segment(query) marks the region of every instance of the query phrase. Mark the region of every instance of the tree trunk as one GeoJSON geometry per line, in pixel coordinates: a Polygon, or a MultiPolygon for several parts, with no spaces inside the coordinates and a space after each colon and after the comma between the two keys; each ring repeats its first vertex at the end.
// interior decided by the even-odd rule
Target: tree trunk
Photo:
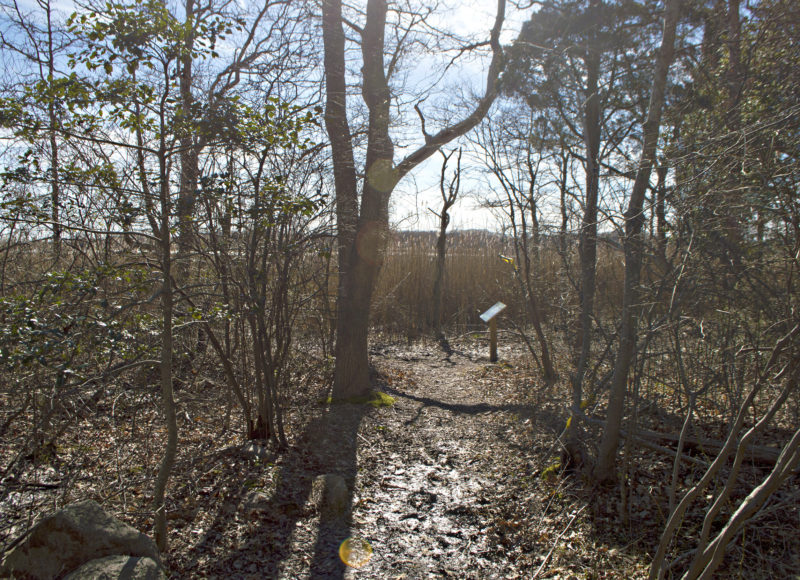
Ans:
{"type": "MultiPolygon", "coordinates": [[[[337,235],[339,275],[337,296],[336,363],[337,374],[348,379],[356,374],[356,369],[363,368],[363,376],[356,377],[356,389],[361,389],[368,383],[366,341],[366,324],[358,320],[353,321],[354,313],[353,301],[349,297],[353,274],[350,270],[350,256],[354,251],[358,213],[357,191],[358,187],[349,125],[346,114],[345,38],[342,28],[341,0],[324,0],[322,4],[326,99],[325,124],[331,142],[336,198],[337,235]],[[349,318],[353,326],[343,324],[349,318]],[[357,336],[363,333],[363,337],[360,341],[357,336]],[[363,343],[363,352],[359,349],[363,343]]],[[[342,380],[337,378],[337,384],[342,380]]]]}
{"type": "Polygon", "coordinates": [[[635,349],[638,319],[636,315],[639,299],[639,287],[644,245],[642,234],[644,219],[643,209],[645,193],[648,185],[657,147],[668,72],[673,59],[676,28],[680,10],[680,0],[667,0],[662,40],[656,63],[647,118],[644,125],[644,141],[639,166],[625,217],[625,275],[619,349],[615,365],[607,411],[607,424],[600,444],[594,475],[598,481],[614,480],[614,466],[620,434],[628,376],[635,349]]]}
{"type": "Polygon", "coordinates": [[[569,150],[563,149],[559,159],[560,163],[559,187],[560,199],[560,211],[561,221],[559,231],[559,251],[563,259],[566,258],[567,250],[567,233],[569,221],[568,218],[567,195],[568,191],[567,185],[570,156],[569,150]]]}
{"type": "Polygon", "coordinates": [[[727,39],[729,60],[726,76],[728,93],[726,106],[727,112],[727,125],[730,130],[737,131],[741,125],[741,112],[740,108],[742,91],[745,75],[741,52],[741,35],[740,0],[728,0],[727,15],[727,39]]]}
{"type": "Polygon", "coordinates": [[[442,199],[442,207],[439,215],[440,221],[439,232],[436,243],[436,256],[433,289],[433,305],[432,322],[435,335],[438,339],[444,339],[444,334],[442,328],[442,305],[443,283],[446,257],[447,239],[447,230],[450,220],[449,211],[456,201],[460,188],[460,171],[462,150],[459,149],[455,173],[447,188],[445,187],[447,163],[453,153],[446,155],[442,152],[443,158],[440,180],[440,192],[442,199]]]}
{"type": "Polygon", "coordinates": [[[192,93],[193,73],[194,28],[195,24],[194,0],[185,0],[185,27],[186,35],[184,39],[183,52],[180,61],[179,87],[181,106],[181,119],[185,125],[181,130],[180,145],[180,177],[177,207],[178,223],[178,255],[175,266],[175,280],[179,286],[185,283],[190,269],[189,263],[193,234],[193,221],[199,170],[199,155],[195,133],[189,130],[189,120],[193,118],[194,98],[192,93]]]}
{"type": "Polygon", "coordinates": [[[155,483],[153,500],[154,520],[154,538],[159,550],[163,552],[167,547],[167,536],[165,499],[166,489],[177,451],[178,433],[175,405],[173,397],[172,372],[173,329],[172,325],[173,307],[172,267],[171,249],[169,182],[163,116],[162,114],[161,141],[159,153],[159,164],[161,224],[160,228],[161,238],[160,243],[162,271],[161,308],[162,322],[160,376],[163,409],[167,431],[167,441],[155,483]]]}
{"type": "MultiPolygon", "coordinates": [[[[741,98],[745,72],[742,60],[741,49],[741,35],[740,0],[727,0],[727,30],[728,66],[726,72],[727,87],[725,121],[729,133],[736,133],[740,131],[742,123],[741,98]]],[[[747,211],[742,202],[737,182],[731,183],[726,193],[724,202],[729,209],[724,218],[724,231],[726,252],[736,271],[741,273],[745,239],[745,232],[742,219],[742,212],[747,211]]]]}
{"type": "MultiPolygon", "coordinates": [[[[344,399],[366,395],[370,390],[368,348],[369,312],[374,285],[378,270],[377,264],[371,265],[357,254],[352,263],[352,267],[342,275],[344,284],[340,283],[340,292],[338,296],[338,307],[336,353],[336,360],[333,395],[334,399],[344,399]]],[[[360,229],[359,234],[365,231],[360,229]]]]}
{"type": "Polygon", "coordinates": [[[549,345],[543,330],[543,319],[539,305],[540,301],[535,271],[539,266],[539,252],[540,236],[535,193],[535,186],[538,174],[538,164],[534,167],[529,147],[526,159],[526,165],[529,185],[527,197],[527,203],[531,216],[531,243],[534,251],[530,252],[528,242],[524,218],[525,213],[524,206],[520,208],[523,221],[522,246],[523,244],[525,286],[524,291],[528,313],[540,346],[543,377],[548,384],[553,383],[556,378],[556,374],[549,351],[549,345]]]}
{"type": "Polygon", "coordinates": [[[388,230],[388,199],[397,179],[392,165],[393,145],[389,137],[389,89],[383,68],[384,38],[387,6],[384,0],[370,0],[367,9],[367,21],[362,35],[363,73],[362,96],[369,109],[369,123],[366,162],[366,176],[363,187],[360,216],[358,210],[357,181],[348,121],[346,115],[346,88],[341,3],[337,0],[323,2],[323,30],[325,54],[327,104],[325,120],[332,146],[337,203],[337,234],[339,245],[339,271],[337,337],[333,397],[340,399],[364,395],[370,391],[368,349],[369,311],[375,282],[383,261],[388,230]]]}
{"type": "MultiPolygon", "coordinates": [[[[599,153],[601,137],[601,118],[599,94],[600,54],[593,34],[588,40],[585,61],[587,76],[584,110],[584,140],[586,152],[585,170],[586,176],[585,204],[579,239],[579,252],[581,276],[580,289],[580,310],[578,323],[574,370],[571,380],[572,392],[572,402],[571,417],[566,435],[566,451],[571,461],[578,465],[584,463],[580,447],[580,427],[578,418],[581,414],[581,408],[584,378],[591,350],[595,287],[598,202],[599,180],[599,153]]],[[[597,7],[598,3],[594,1],[593,6],[597,7]]]]}
{"type": "Polygon", "coordinates": [[[656,243],[656,255],[664,268],[667,262],[667,244],[666,229],[667,225],[666,216],[666,180],[668,169],[666,166],[658,166],[657,171],[656,200],[655,205],[656,229],[655,233],[656,243]]]}
{"type": "Polygon", "coordinates": [[[441,338],[444,336],[442,328],[442,305],[443,283],[446,256],[447,236],[447,229],[449,222],[449,215],[446,209],[443,207],[440,217],[440,227],[436,245],[436,257],[433,288],[433,309],[432,318],[434,333],[437,338],[441,338]]]}
{"type": "Polygon", "coordinates": [[[369,0],[366,11],[366,23],[360,32],[362,60],[362,98],[368,109],[367,145],[360,213],[358,199],[358,184],[346,104],[345,42],[341,0],[322,0],[322,17],[326,95],[325,124],[331,144],[335,183],[339,272],[336,362],[334,375],[333,398],[340,399],[366,394],[370,390],[368,351],[369,310],[376,280],[384,259],[388,230],[388,205],[390,196],[399,179],[447,143],[473,128],[485,115],[498,93],[498,79],[503,63],[499,37],[505,10],[505,0],[498,0],[498,14],[489,40],[494,54],[487,75],[486,93],[469,116],[434,135],[424,134],[426,143],[394,167],[394,147],[389,135],[390,121],[390,90],[384,66],[384,34],[388,7],[386,0],[369,0]]]}
{"type": "MultiPolygon", "coordinates": [[[[58,121],[55,106],[55,96],[51,94],[48,100],[49,134],[49,141],[51,152],[51,214],[53,233],[53,254],[55,261],[59,258],[61,251],[61,244],[62,230],[60,220],[60,206],[61,200],[60,187],[59,160],[56,127],[58,121]]],[[[48,1],[46,6],[48,41],[48,83],[51,89],[55,78],[53,36],[50,5],[48,1]]]]}

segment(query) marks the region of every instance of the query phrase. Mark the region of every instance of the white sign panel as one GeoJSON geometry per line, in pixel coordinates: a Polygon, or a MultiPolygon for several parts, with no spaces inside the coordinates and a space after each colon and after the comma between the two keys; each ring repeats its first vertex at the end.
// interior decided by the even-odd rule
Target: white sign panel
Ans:
{"type": "Polygon", "coordinates": [[[486,323],[496,316],[506,308],[505,304],[501,302],[498,302],[485,312],[479,316],[486,323]]]}

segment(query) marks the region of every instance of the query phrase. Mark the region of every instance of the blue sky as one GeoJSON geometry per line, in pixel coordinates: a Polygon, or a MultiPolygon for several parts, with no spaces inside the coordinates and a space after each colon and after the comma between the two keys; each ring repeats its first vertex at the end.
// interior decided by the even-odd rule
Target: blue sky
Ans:
{"type": "MultiPolygon", "coordinates": [[[[437,154],[419,166],[399,184],[392,197],[392,221],[398,229],[430,230],[438,228],[438,219],[430,210],[438,212],[441,205],[439,186],[442,156],[437,154]]],[[[474,154],[468,153],[469,146],[464,139],[444,147],[446,152],[463,145],[465,150],[462,162],[462,183],[460,199],[451,211],[451,229],[496,229],[500,226],[492,212],[478,207],[479,198],[486,196],[491,187],[474,154]]],[[[449,102],[454,108],[457,104],[483,92],[486,72],[491,53],[485,52],[457,60],[424,103],[423,110],[448,108],[449,102]]],[[[455,0],[440,4],[440,8],[432,16],[434,26],[474,42],[487,40],[495,18],[497,3],[491,0],[455,0]]],[[[408,78],[412,86],[410,91],[428,88],[433,75],[431,71],[439,71],[447,55],[428,55],[410,67],[408,78]]],[[[530,17],[531,10],[519,10],[510,2],[506,8],[506,21],[501,39],[504,44],[509,44],[516,38],[524,20],[530,17]]],[[[408,120],[420,140],[417,118],[408,120]]],[[[398,149],[398,159],[403,152],[398,149]]]]}

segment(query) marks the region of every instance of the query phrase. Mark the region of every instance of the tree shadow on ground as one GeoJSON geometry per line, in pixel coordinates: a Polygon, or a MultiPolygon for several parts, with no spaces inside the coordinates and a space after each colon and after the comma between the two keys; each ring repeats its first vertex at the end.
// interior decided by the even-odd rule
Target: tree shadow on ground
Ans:
{"type": "MultiPolygon", "coordinates": [[[[414,395],[402,391],[394,387],[385,386],[384,389],[386,393],[396,397],[404,398],[422,403],[421,409],[428,406],[435,407],[455,413],[473,415],[496,412],[515,413],[522,417],[526,417],[532,414],[532,409],[529,405],[517,404],[493,405],[486,403],[467,404],[459,403],[451,403],[428,397],[414,395]]],[[[413,418],[410,422],[414,422],[413,418]]]]}
{"type": "MultiPolygon", "coordinates": [[[[314,451],[319,455],[320,474],[330,473],[342,476],[347,484],[346,507],[341,517],[322,511],[310,572],[312,577],[343,578],[345,565],[339,556],[339,547],[343,541],[349,537],[352,523],[353,494],[358,467],[357,456],[358,446],[357,442],[359,426],[369,407],[364,405],[336,404],[330,407],[320,423],[311,427],[317,430],[311,433],[314,451]]],[[[325,489],[323,494],[327,495],[331,490],[325,489]]]]}
{"type": "MultiPolygon", "coordinates": [[[[346,566],[339,557],[339,545],[350,536],[353,490],[357,471],[358,429],[369,408],[364,405],[333,404],[308,423],[303,433],[281,459],[277,473],[274,477],[275,489],[272,495],[245,512],[244,532],[233,547],[216,560],[214,571],[228,578],[293,578],[299,575],[315,578],[343,578],[346,566]],[[337,515],[322,509],[319,514],[319,526],[315,536],[312,529],[318,509],[310,503],[314,478],[326,474],[337,474],[347,482],[346,508],[337,515]],[[294,549],[303,552],[304,570],[299,570],[296,563],[286,564],[294,549]]],[[[222,551],[219,530],[231,530],[229,521],[234,515],[230,509],[231,502],[240,503],[247,496],[245,482],[239,482],[238,497],[226,497],[227,509],[222,508],[209,532],[215,529],[194,548],[195,553],[222,551]]],[[[324,489],[322,496],[326,496],[330,490],[324,489]]]]}

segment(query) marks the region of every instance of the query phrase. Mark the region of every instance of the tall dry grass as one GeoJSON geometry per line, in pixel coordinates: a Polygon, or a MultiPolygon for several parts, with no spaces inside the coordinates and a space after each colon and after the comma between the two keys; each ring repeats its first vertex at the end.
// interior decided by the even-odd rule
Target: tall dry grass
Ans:
{"type": "MultiPolygon", "coordinates": [[[[513,274],[511,267],[499,258],[499,254],[509,252],[507,242],[486,232],[460,232],[451,236],[448,246],[443,287],[443,326],[454,331],[464,331],[481,323],[478,315],[499,300],[509,305],[513,317],[519,312],[511,282],[513,274]]],[[[432,324],[433,301],[432,297],[436,235],[432,232],[396,233],[390,244],[372,304],[372,323],[375,330],[412,337],[428,330],[432,324]]]]}
{"type": "MultiPolygon", "coordinates": [[[[525,300],[514,272],[514,265],[503,260],[500,256],[515,257],[513,238],[483,231],[457,231],[449,234],[443,291],[443,326],[451,335],[485,327],[479,315],[499,300],[506,304],[505,317],[525,325],[525,300]]],[[[432,297],[436,234],[432,232],[398,232],[392,238],[376,290],[371,311],[373,328],[377,331],[414,338],[428,331],[432,326],[433,301],[432,297]]],[[[571,277],[565,273],[575,261],[573,256],[568,256],[566,262],[558,252],[556,240],[547,238],[542,243],[533,265],[532,278],[540,297],[540,307],[546,323],[551,326],[563,326],[573,318],[578,295],[569,279],[578,279],[574,270],[571,277]]],[[[603,312],[613,309],[617,297],[621,297],[622,263],[619,250],[609,247],[599,252],[598,277],[598,308],[603,312]]]]}

